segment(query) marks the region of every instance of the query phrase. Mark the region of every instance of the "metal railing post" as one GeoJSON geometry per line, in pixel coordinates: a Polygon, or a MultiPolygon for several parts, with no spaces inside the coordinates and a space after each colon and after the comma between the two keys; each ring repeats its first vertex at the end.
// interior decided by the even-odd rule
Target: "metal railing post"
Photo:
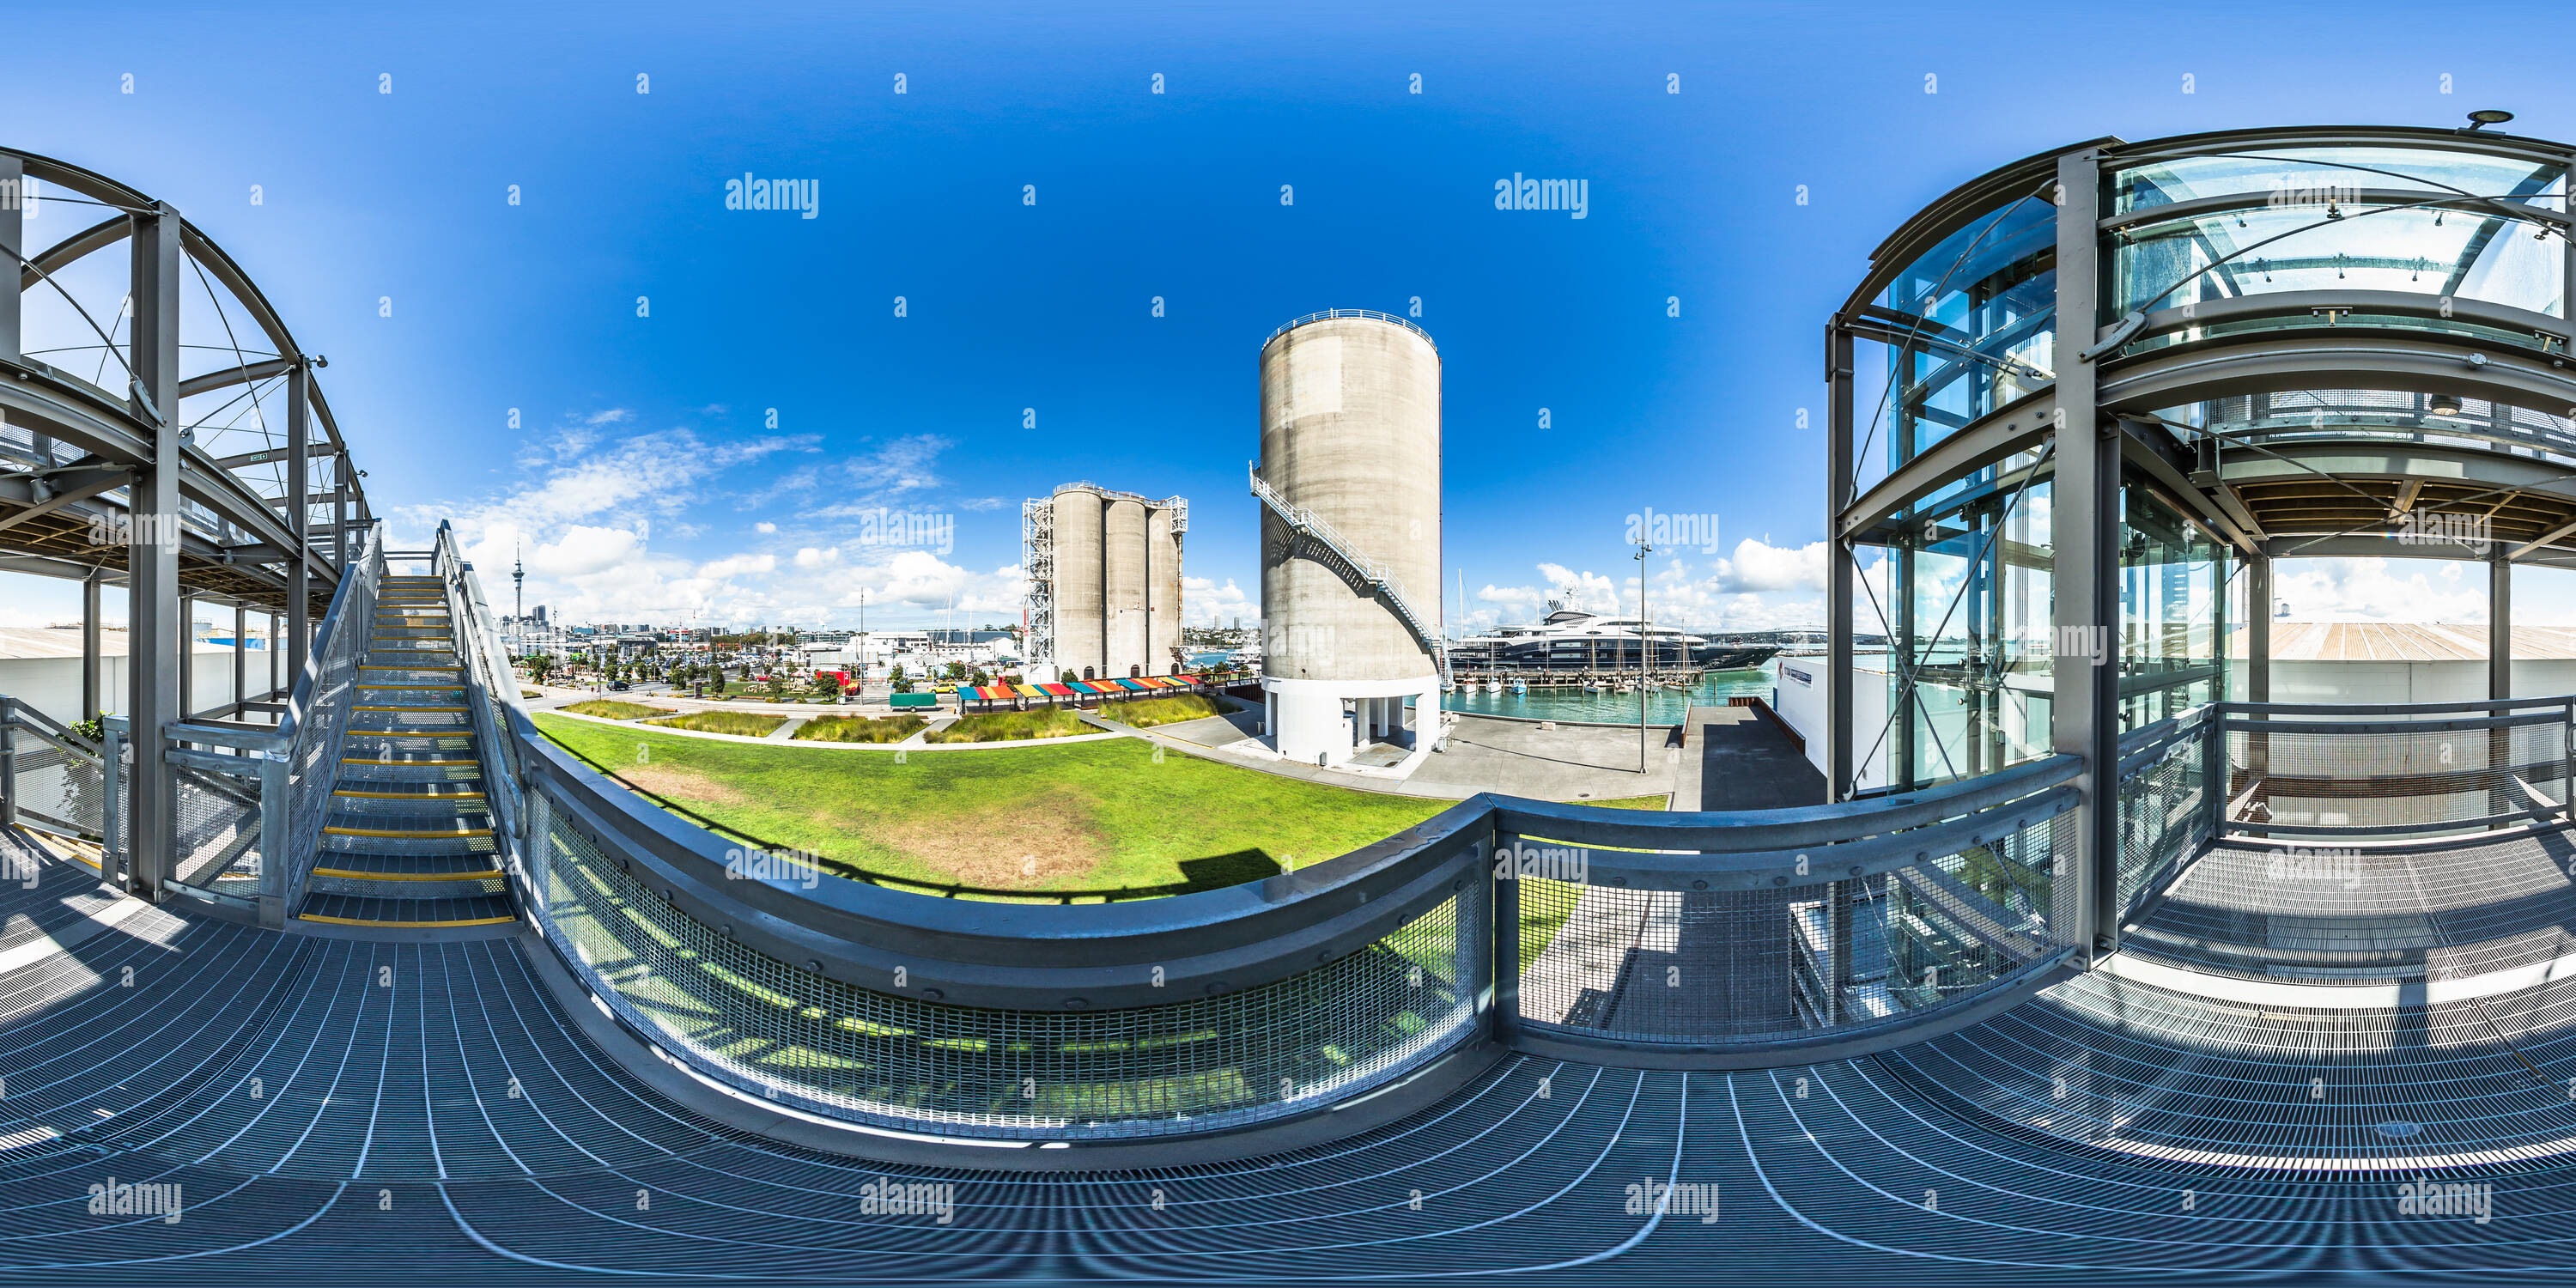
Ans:
{"type": "Polygon", "coordinates": [[[18,794],[16,782],[16,730],[18,698],[0,696],[0,826],[15,828],[18,824],[18,794]]]}
{"type": "Polygon", "coordinates": [[[124,793],[124,757],[129,725],[128,718],[116,715],[103,715],[101,719],[102,737],[102,831],[101,878],[107,885],[120,890],[130,889],[131,874],[127,851],[125,810],[121,804],[124,793]]]}
{"type": "Polygon", "coordinates": [[[2562,791],[2560,805],[2562,820],[2576,825],[2576,697],[2572,697],[2567,708],[2567,726],[2562,730],[2561,745],[2562,791]]]}
{"type": "MultiPolygon", "coordinates": [[[[1494,982],[1490,1029],[1494,1042],[1509,1047],[1517,1041],[1521,1030],[1519,992],[1521,962],[1520,941],[1521,916],[1519,879],[1502,875],[1499,859],[1500,831],[1490,829],[1479,846],[1483,853],[1486,880],[1491,891],[1491,967],[1494,982]]],[[[1488,815],[1488,829],[1493,827],[1493,817],[1488,815]]]]}
{"type": "Polygon", "coordinates": [[[2213,843],[2224,834],[2229,784],[2225,717],[2229,704],[2221,702],[2207,706],[2202,737],[2204,808],[2206,812],[2207,839],[2213,843]]]}
{"type": "Polygon", "coordinates": [[[285,749],[252,752],[259,757],[261,856],[259,883],[259,918],[264,928],[283,929],[287,913],[295,850],[291,834],[290,771],[292,743],[285,749]]]}

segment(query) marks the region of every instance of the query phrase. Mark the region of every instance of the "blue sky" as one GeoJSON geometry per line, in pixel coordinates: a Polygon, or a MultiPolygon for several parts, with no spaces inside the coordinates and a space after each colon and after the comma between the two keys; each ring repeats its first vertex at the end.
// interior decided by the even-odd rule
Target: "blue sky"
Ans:
{"type": "MultiPolygon", "coordinates": [[[[837,6],[716,15],[660,5],[464,7],[438,19],[276,6],[257,16],[153,5],[20,13],[6,142],[100,170],[177,204],[246,266],[312,351],[379,507],[407,534],[453,516],[489,579],[525,544],[530,596],[578,619],[852,622],[864,586],[872,623],[1017,620],[1018,501],[1075,478],[1193,502],[1186,566],[1194,622],[1258,615],[1257,512],[1242,479],[1255,445],[1257,347],[1282,321],[1324,307],[1412,311],[1444,354],[1446,616],[1465,577],[1469,622],[1523,616],[1555,584],[1634,604],[1625,521],[1640,509],[1720,516],[1720,548],[1656,558],[1657,612],[1720,628],[1815,622],[1822,524],[1820,329],[1881,238],[1914,209],[1984,169],[2069,140],[2281,123],[2455,124],[2470,107],[2512,108],[2518,133],[2574,138],[2566,17],[2533,10],[2500,20],[2388,5],[1977,14],[1910,7],[1209,5],[837,6]],[[1494,210],[1494,181],[1514,173],[1588,180],[1588,216],[1494,210]],[[725,209],[726,178],[814,180],[818,215],[725,209]],[[946,550],[864,542],[876,508],[952,522],[946,550]]],[[[59,620],[74,602],[61,588],[10,581],[11,620],[59,620]]]]}

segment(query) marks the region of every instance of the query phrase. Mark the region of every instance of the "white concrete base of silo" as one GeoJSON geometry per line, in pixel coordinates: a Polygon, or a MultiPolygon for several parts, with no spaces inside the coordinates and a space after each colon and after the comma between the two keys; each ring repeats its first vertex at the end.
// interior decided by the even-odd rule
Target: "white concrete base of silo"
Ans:
{"type": "Polygon", "coordinates": [[[1440,732],[1440,681],[1435,674],[1410,679],[1325,681],[1264,677],[1264,742],[1283,759],[1329,767],[1342,766],[1372,743],[1411,741],[1408,751],[1390,769],[1399,776],[1411,772],[1429,753],[1440,732]],[[1413,699],[1419,736],[1406,734],[1406,701],[1413,699]]]}

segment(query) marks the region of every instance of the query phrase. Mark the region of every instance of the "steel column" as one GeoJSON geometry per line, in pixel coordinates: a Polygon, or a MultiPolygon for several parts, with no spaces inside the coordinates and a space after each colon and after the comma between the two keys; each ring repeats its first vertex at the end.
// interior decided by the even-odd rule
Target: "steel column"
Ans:
{"type": "Polygon", "coordinates": [[[246,649],[247,609],[237,602],[235,610],[233,638],[234,642],[232,704],[233,713],[236,718],[246,718],[247,686],[248,678],[246,649]]]}
{"type": "Polygon", "coordinates": [[[1842,519],[1853,500],[1853,340],[1847,331],[1835,323],[1827,330],[1828,432],[1828,582],[1826,597],[1829,657],[1825,670],[1828,801],[1848,800],[1855,784],[1853,709],[1853,630],[1855,565],[1851,547],[1842,536],[1842,519]]]}
{"type": "Polygon", "coordinates": [[[284,682],[290,692],[305,669],[310,642],[309,603],[310,514],[309,469],[312,367],[300,359],[288,380],[287,419],[287,524],[291,539],[287,569],[287,669],[284,682]]]}
{"type": "Polygon", "coordinates": [[[2056,192],[2056,324],[2061,360],[2056,381],[2055,473],[2050,532],[2054,555],[2053,749],[2082,758],[2074,903],[2083,928],[2075,941],[2092,951],[2109,951],[2117,946],[2118,621],[2119,494],[2121,450],[2117,426],[2098,415],[2095,368],[2075,355],[2091,345],[2097,323],[2102,270],[2097,229],[2100,201],[2099,153],[2089,149],[2060,156],[2056,192]]]}
{"type": "Polygon", "coordinates": [[[24,189],[23,160],[16,155],[0,155],[0,249],[10,256],[6,283],[0,285],[0,359],[15,363],[23,357],[20,258],[24,251],[24,189]]]}
{"type": "Polygon", "coordinates": [[[2490,631],[2488,669],[2488,696],[2493,699],[2512,698],[2512,566],[2501,543],[2496,543],[2490,559],[2490,631]]]}
{"type": "Polygon", "coordinates": [[[102,583],[95,573],[82,582],[83,612],[82,637],[82,710],[84,721],[97,721],[102,713],[102,644],[101,635],[102,583]]]}
{"type": "Polygon", "coordinates": [[[128,670],[130,697],[126,710],[135,747],[131,772],[131,873],[135,889],[155,897],[174,866],[175,802],[172,768],[162,759],[164,726],[182,715],[177,670],[172,665],[188,633],[181,610],[177,557],[180,533],[179,331],[181,274],[184,263],[181,216],[164,201],[132,218],[130,359],[137,416],[152,427],[149,460],[139,464],[129,491],[134,530],[127,550],[129,599],[128,670]]]}
{"type": "Polygon", "coordinates": [[[2247,557],[2247,628],[2248,656],[2246,678],[2246,701],[2259,704],[2271,702],[2270,669],[2272,652],[2270,627],[2273,611],[2273,560],[2268,554],[2247,557]]]}

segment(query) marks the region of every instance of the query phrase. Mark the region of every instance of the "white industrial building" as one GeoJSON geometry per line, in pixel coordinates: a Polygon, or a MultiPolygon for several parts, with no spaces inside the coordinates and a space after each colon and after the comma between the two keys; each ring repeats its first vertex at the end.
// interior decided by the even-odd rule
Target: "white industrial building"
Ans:
{"type": "MultiPolygon", "coordinates": [[[[0,693],[23,701],[62,724],[83,720],[82,631],[77,627],[34,628],[0,628],[0,693]]],[[[191,712],[205,710],[234,701],[235,651],[231,643],[200,638],[193,642],[191,671],[184,683],[185,704],[191,712]]],[[[100,696],[113,715],[118,696],[128,693],[127,632],[119,626],[100,630],[100,696]]],[[[244,688],[254,696],[271,690],[271,653],[256,643],[243,651],[244,688]]],[[[291,683],[291,677],[282,676],[283,658],[275,664],[281,669],[280,685],[291,683]]]]}
{"type": "Polygon", "coordinates": [[[1407,773],[1432,747],[1440,728],[1441,366],[1437,348],[1421,329],[1391,315],[1341,310],[1301,318],[1271,335],[1260,357],[1260,456],[1250,482],[1262,508],[1262,562],[1264,734],[1281,757],[1331,767],[1355,760],[1407,773]],[[1405,726],[1408,700],[1418,713],[1418,734],[1405,726]]]}

